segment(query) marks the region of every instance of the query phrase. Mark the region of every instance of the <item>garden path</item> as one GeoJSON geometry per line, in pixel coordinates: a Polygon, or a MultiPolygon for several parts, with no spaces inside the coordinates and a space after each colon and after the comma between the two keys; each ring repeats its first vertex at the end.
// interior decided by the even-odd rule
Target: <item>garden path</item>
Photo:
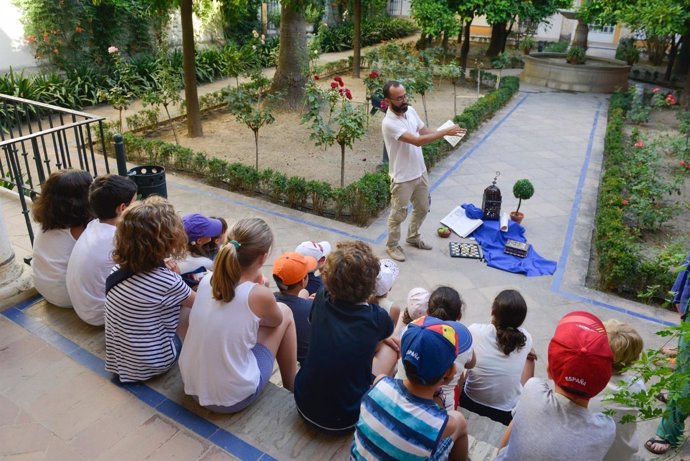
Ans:
{"type": "MultiPolygon", "coordinates": [[[[585,288],[606,124],[607,99],[605,95],[562,93],[524,85],[515,99],[431,172],[433,206],[421,230],[434,249],[428,252],[407,249],[408,260],[400,264],[401,274],[390,296],[402,303],[410,287],[448,284],[459,290],[467,305],[463,323],[488,322],[491,299],[504,288],[519,288],[530,306],[525,326],[531,332],[539,358],[535,375],[546,378],[546,348],[558,319],[570,310],[589,310],[604,319],[615,318],[633,325],[644,336],[647,347],[660,346],[662,340],[653,334],[665,323],[677,321],[672,313],[585,288]],[[524,204],[526,236],[542,256],[559,261],[558,271],[552,276],[530,278],[492,269],[475,260],[448,258],[447,241],[434,236],[438,221],[457,204],[469,202],[480,205],[484,188],[489,185],[496,171],[502,171],[497,186],[503,190],[503,210],[513,210],[512,185],[517,178],[529,178],[535,186],[535,195],[524,204]]],[[[0,459],[161,459],[175,456],[185,459],[346,459],[349,439],[325,439],[314,435],[300,422],[288,393],[274,384],[251,409],[234,417],[214,415],[202,411],[183,393],[177,370],[143,385],[123,389],[114,385],[103,371],[103,333],[80,322],[73,313],[34,299],[0,310],[0,459]]],[[[196,211],[229,217],[230,221],[253,215],[265,219],[275,232],[276,242],[271,259],[307,239],[335,241],[356,238],[371,243],[378,255],[384,257],[385,213],[365,229],[326,219],[214,188],[183,177],[169,175],[168,196],[181,213],[196,211]]],[[[29,250],[17,201],[3,192],[0,201],[18,255],[29,250]]],[[[469,431],[475,440],[472,459],[490,459],[491,445],[496,445],[500,428],[472,418],[469,431]]],[[[640,440],[652,435],[655,423],[641,424],[640,440]]],[[[263,270],[270,274],[270,263],[263,270]]],[[[686,447],[680,455],[690,454],[686,447]]]]}

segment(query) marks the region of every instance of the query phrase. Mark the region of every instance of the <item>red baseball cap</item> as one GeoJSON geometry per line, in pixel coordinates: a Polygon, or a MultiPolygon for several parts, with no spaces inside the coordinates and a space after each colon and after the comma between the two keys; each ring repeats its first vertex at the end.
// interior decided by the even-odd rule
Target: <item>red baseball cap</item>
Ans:
{"type": "Polygon", "coordinates": [[[305,256],[297,252],[288,252],[279,256],[274,263],[273,268],[273,274],[279,277],[283,282],[287,286],[293,285],[303,280],[307,273],[316,269],[317,265],[316,259],[310,256],[305,256]]]}
{"type": "Polygon", "coordinates": [[[591,398],[600,393],[606,386],[612,376],[613,354],[610,348],[606,331],[600,319],[590,313],[582,311],[575,311],[565,315],[559,322],[548,348],[548,366],[551,376],[555,383],[566,391],[570,391],[575,395],[581,395],[591,398]]]}

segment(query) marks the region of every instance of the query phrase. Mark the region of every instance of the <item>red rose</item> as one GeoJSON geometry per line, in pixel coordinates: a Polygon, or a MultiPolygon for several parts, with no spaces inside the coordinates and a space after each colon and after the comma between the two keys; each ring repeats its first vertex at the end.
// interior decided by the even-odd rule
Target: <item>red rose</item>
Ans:
{"type": "Polygon", "coordinates": [[[639,141],[635,142],[634,147],[641,148],[645,147],[645,145],[643,141],[641,140],[637,140],[639,141]]]}
{"type": "Polygon", "coordinates": [[[370,79],[374,79],[379,77],[380,74],[377,71],[373,70],[371,72],[369,76],[370,79]]]}
{"type": "Polygon", "coordinates": [[[622,199],[621,203],[623,206],[627,206],[629,202],[627,199],[622,199]]]}
{"type": "Polygon", "coordinates": [[[317,75],[314,75],[313,79],[317,81],[321,78],[317,75]]]}
{"type": "Polygon", "coordinates": [[[339,83],[342,83],[342,77],[337,75],[334,78],[335,81],[339,83]]]}
{"type": "Polygon", "coordinates": [[[332,89],[336,89],[338,87],[338,83],[336,82],[331,82],[331,84],[330,84],[332,89]]]}
{"type": "Polygon", "coordinates": [[[683,160],[682,160],[678,163],[682,166],[686,166],[686,162],[683,160]]]}
{"type": "Polygon", "coordinates": [[[383,99],[380,103],[380,108],[383,110],[387,110],[388,106],[388,103],[384,100],[383,99]]]}
{"type": "Polygon", "coordinates": [[[653,94],[660,93],[662,91],[661,88],[657,87],[656,86],[653,90],[652,88],[652,92],[653,94]]]}
{"type": "Polygon", "coordinates": [[[344,83],[341,79],[338,83],[339,83],[340,87],[344,87],[344,83]]]}
{"type": "Polygon", "coordinates": [[[350,90],[346,90],[345,93],[346,98],[351,101],[352,97],[350,90]]]}

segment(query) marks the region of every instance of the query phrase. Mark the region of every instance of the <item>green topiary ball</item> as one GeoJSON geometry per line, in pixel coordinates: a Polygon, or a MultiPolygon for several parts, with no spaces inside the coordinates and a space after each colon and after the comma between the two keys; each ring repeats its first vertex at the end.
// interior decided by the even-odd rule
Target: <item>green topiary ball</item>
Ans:
{"type": "Polygon", "coordinates": [[[519,199],[526,200],[532,197],[534,193],[534,188],[531,182],[527,179],[520,179],[516,181],[513,187],[513,193],[515,197],[519,199]]]}

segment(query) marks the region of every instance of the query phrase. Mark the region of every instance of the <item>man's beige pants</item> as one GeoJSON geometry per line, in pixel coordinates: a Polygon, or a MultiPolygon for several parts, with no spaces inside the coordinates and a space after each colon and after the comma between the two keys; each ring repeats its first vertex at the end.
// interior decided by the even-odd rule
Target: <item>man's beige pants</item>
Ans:
{"type": "Polygon", "coordinates": [[[407,208],[410,201],[413,207],[411,220],[408,227],[407,242],[414,242],[420,239],[419,229],[429,211],[429,197],[428,176],[426,172],[420,177],[410,181],[399,183],[391,183],[390,191],[391,193],[391,209],[387,224],[388,228],[388,234],[387,247],[394,248],[398,246],[400,238],[400,231],[401,223],[407,218],[407,208]]]}

